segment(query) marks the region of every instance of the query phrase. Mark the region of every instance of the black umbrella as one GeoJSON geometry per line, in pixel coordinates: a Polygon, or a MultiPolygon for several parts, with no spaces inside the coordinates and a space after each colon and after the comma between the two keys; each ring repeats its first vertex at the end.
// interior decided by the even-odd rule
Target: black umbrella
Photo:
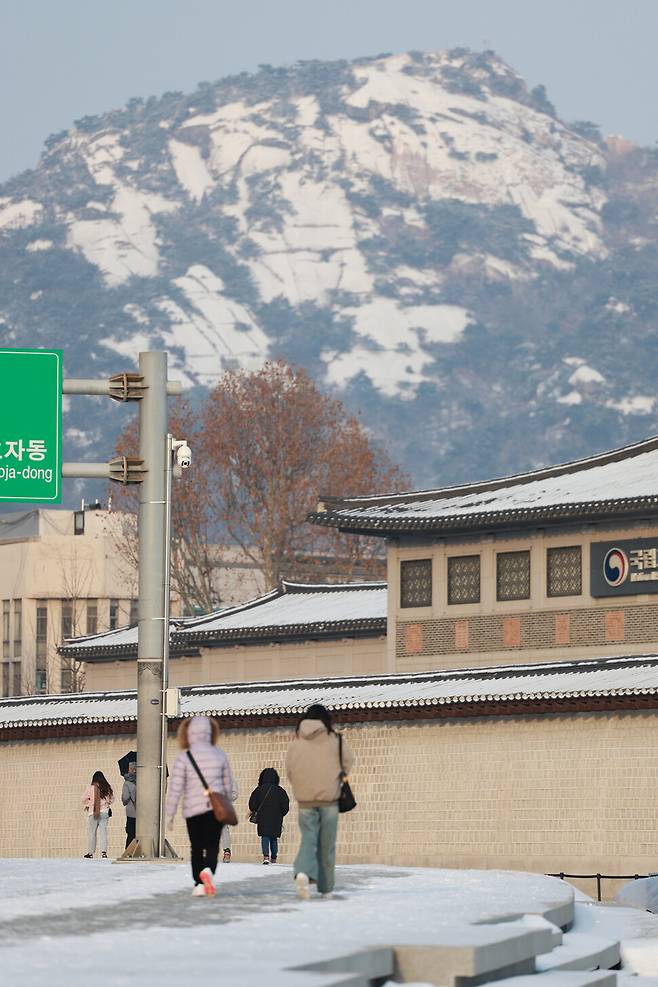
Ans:
{"type": "Polygon", "coordinates": [[[129,764],[137,762],[137,752],[133,751],[130,751],[118,760],[118,765],[121,776],[125,776],[129,771],[129,764]]]}

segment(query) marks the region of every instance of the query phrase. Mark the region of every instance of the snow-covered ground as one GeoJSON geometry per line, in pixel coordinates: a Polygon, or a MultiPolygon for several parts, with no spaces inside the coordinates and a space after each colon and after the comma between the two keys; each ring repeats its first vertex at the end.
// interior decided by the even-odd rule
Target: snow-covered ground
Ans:
{"type": "MultiPolygon", "coordinates": [[[[458,871],[360,866],[338,868],[339,898],[301,902],[295,897],[290,868],[238,864],[220,865],[218,896],[214,899],[191,898],[188,864],[113,864],[102,860],[0,860],[0,966],[2,982],[27,987],[77,987],[101,980],[105,987],[178,985],[210,980],[241,987],[322,983],[315,974],[290,973],[290,968],[377,944],[432,943],[441,927],[472,924],[515,913],[541,913],[565,899],[568,890],[562,882],[539,875],[490,871],[458,871]]],[[[644,912],[584,902],[577,904],[577,930],[622,939],[629,964],[627,973],[658,971],[658,919],[644,912]]]]}

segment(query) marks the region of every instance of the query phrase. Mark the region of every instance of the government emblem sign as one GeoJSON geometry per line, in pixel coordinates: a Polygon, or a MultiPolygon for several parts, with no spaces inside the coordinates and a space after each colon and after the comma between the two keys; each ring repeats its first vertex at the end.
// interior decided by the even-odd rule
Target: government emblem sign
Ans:
{"type": "Polygon", "coordinates": [[[61,503],[62,442],[62,350],[10,349],[1,348],[0,354],[0,502],[30,502],[61,503]]]}
{"type": "Polygon", "coordinates": [[[629,570],[628,558],[624,551],[616,546],[607,551],[604,557],[603,564],[603,573],[605,581],[612,587],[620,586],[627,578],[629,570]]]}
{"type": "Polygon", "coordinates": [[[597,597],[654,593],[658,592],[658,539],[641,538],[634,540],[624,540],[616,542],[593,542],[590,546],[590,586],[592,596],[597,597]]]}

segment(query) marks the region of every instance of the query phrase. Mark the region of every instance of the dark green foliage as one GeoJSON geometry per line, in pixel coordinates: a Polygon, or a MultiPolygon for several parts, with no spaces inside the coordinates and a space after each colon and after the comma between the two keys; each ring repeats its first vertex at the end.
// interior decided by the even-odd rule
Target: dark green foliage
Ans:
{"type": "Polygon", "coordinates": [[[348,316],[334,315],[330,309],[307,302],[294,308],[281,296],[258,309],[258,320],[271,340],[271,354],[273,358],[283,357],[289,360],[294,353],[293,362],[308,367],[320,367],[322,351],[346,352],[354,345],[355,337],[351,320],[348,316]]]}
{"type": "Polygon", "coordinates": [[[583,120],[578,120],[570,123],[569,126],[572,131],[578,134],[585,139],[590,141],[600,146],[604,144],[603,138],[599,126],[591,121],[583,120]]]}
{"type": "Polygon", "coordinates": [[[541,84],[535,87],[530,91],[531,105],[538,111],[554,117],[556,116],[555,107],[548,98],[545,85],[541,84]]]}
{"type": "Polygon", "coordinates": [[[485,93],[482,86],[467,70],[453,66],[447,66],[443,71],[443,76],[446,88],[451,92],[459,93],[483,100],[485,99],[485,93]]]}

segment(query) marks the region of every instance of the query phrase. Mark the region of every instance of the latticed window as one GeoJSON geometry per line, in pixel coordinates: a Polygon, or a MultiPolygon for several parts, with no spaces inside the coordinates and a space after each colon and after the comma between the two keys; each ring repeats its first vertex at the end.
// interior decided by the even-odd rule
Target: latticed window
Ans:
{"type": "MultiPolygon", "coordinates": [[[[22,653],[22,600],[14,600],[14,657],[19,657],[22,653]]],[[[18,695],[19,693],[14,693],[18,695]]]]}
{"type": "Polygon", "coordinates": [[[3,658],[10,658],[10,600],[3,600],[3,612],[2,617],[3,625],[3,658]]]}
{"type": "Polygon", "coordinates": [[[48,626],[48,617],[47,600],[37,600],[36,617],[36,648],[37,668],[45,671],[46,665],[48,626]]]}
{"type": "Polygon", "coordinates": [[[73,604],[69,601],[62,601],[61,608],[61,633],[62,639],[68,638],[73,635],[73,604]]]}
{"type": "Polygon", "coordinates": [[[448,557],[448,604],[455,604],[480,603],[480,555],[453,557],[448,557]]]}
{"type": "Polygon", "coordinates": [[[420,560],[401,561],[400,575],[401,595],[400,604],[402,608],[421,607],[429,607],[432,603],[432,562],[430,558],[420,560]]]}
{"type": "Polygon", "coordinates": [[[519,551],[518,552],[498,553],[497,558],[497,601],[507,601],[525,599],[530,598],[530,551],[519,551]]]}
{"type": "Polygon", "coordinates": [[[87,599],[86,626],[86,631],[87,635],[97,634],[98,630],[98,605],[96,599],[87,599]]]}
{"type": "Polygon", "coordinates": [[[574,595],[580,595],[582,591],[582,552],[580,546],[568,546],[570,547],[551,548],[547,549],[547,596],[552,597],[558,597],[574,595]]]}

